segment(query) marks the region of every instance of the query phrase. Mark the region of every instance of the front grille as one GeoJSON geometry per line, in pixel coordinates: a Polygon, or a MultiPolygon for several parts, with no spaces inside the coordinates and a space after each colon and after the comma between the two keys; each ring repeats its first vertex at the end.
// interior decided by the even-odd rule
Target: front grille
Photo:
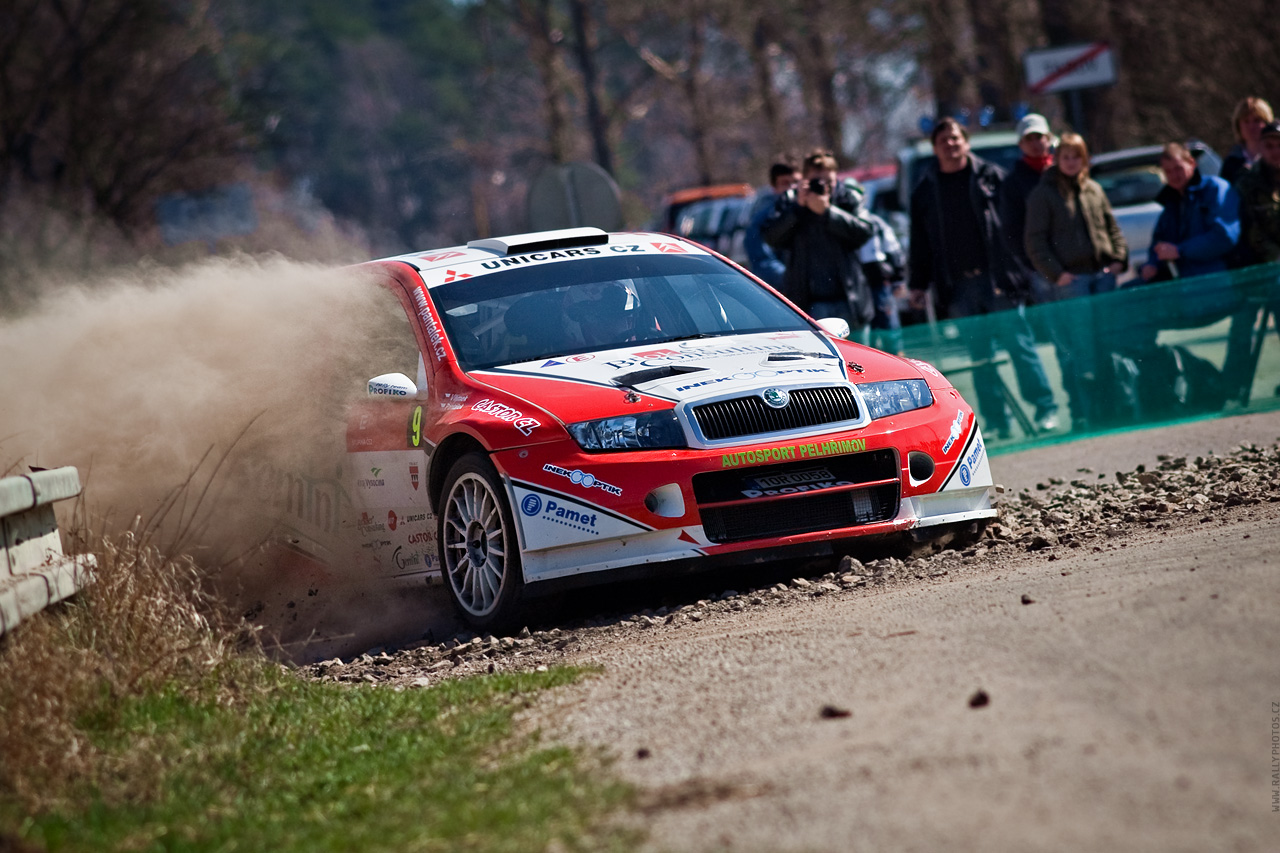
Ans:
{"type": "Polygon", "coordinates": [[[694,491],[706,535],[712,542],[725,543],[852,527],[892,519],[898,512],[900,489],[897,455],[891,448],[774,465],[704,473],[693,477],[694,491]]]}
{"type": "Polygon", "coordinates": [[[785,408],[775,409],[766,406],[760,396],[754,395],[713,402],[693,407],[693,413],[704,436],[710,441],[803,429],[815,426],[857,420],[858,407],[851,388],[845,387],[790,389],[790,402],[785,408]]]}
{"type": "Polygon", "coordinates": [[[891,519],[897,514],[898,484],[888,484],[863,489],[802,497],[703,510],[702,517],[705,533],[711,542],[724,543],[851,527],[891,519]]]}

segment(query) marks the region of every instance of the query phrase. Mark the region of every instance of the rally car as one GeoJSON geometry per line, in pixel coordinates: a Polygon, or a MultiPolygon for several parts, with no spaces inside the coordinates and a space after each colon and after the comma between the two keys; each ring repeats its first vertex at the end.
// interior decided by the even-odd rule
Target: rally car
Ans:
{"type": "Polygon", "coordinates": [[[738,560],[830,553],[844,540],[949,525],[971,527],[995,515],[989,493],[992,480],[982,437],[971,408],[934,367],[847,342],[848,325],[839,319],[814,320],[735,264],[692,242],[658,233],[606,233],[591,227],[471,241],[468,245],[390,258],[364,265],[398,300],[406,344],[394,364],[378,364],[347,431],[351,503],[344,523],[361,539],[359,553],[371,570],[405,578],[439,577],[465,620],[481,630],[508,627],[537,589],[738,560]]]}

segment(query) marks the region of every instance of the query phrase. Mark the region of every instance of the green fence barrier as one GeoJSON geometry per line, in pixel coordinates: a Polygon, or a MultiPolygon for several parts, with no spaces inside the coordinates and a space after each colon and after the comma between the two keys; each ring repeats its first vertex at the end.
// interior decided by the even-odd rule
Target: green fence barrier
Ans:
{"type": "Polygon", "coordinates": [[[1268,264],[1212,275],[1153,284],[1132,281],[1113,292],[989,315],[911,326],[902,330],[905,355],[936,365],[978,411],[991,450],[997,452],[1122,429],[1280,408],[1280,342],[1275,315],[1280,309],[1280,264],[1268,264]],[[1047,431],[1036,426],[1035,384],[1014,367],[1019,355],[1018,336],[1030,333],[1058,410],[1059,425],[1047,431]],[[1003,401],[1009,414],[1007,431],[1000,429],[998,408],[1003,401]]]}

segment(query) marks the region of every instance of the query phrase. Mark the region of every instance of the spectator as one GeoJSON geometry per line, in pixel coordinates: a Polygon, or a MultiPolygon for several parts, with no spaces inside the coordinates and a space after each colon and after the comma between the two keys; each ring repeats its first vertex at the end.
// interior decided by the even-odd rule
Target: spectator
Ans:
{"type": "Polygon", "coordinates": [[[1055,301],[1051,283],[1036,272],[1027,253],[1024,239],[1027,199],[1040,182],[1043,174],[1053,163],[1053,149],[1054,141],[1047,119],[1040,114],[1032,113],[1023,117],[1016,126],[1022,157],[1014,164],[1005,180],[1002,215],[1012,249],[1030,273],[1031,301],[1035,303],[1055,301]]]}
{"type": "Polygon", "coordinates": [[[1143,281],[1202,275],[1227,269],[1226,258],[1236,244],[1240,234],[1238,194],[1228,182],[1218,177],[1201,175],[1193,156],[1184,145],[1174,142],[1165,145],[1160,158],[1160,166],[1167,185],[1155,199],[1164,208],[1155,224],[1147,262],[1139,269],[1143,281]]]}
{"type": "Polygon", "coordinates": [[[768,191],[762,191],[755,201],[744,237],[744,245],[750,270],[769,285],[781,290],[786,267],[784,261],[772,247],[762,239],[761,227],[780,196],[797,187],[801,179],[801,171],[789,158],[781,158],[770,167],[768,191]]]}
{"type": "Polygon", "coordinates": [[[1257,97],[1250,96],[1245,98],[1238,103],[1233,113],[1232,122],[1236,143],[1224,159],[1219,175],[1229,183],[1235,184],[1242,173],[1257,162],[1261,154],[1261,128],[1274,120],[1273,110],[1267,101],[1257,97]]]}
{"type": "MultiPolygon", "coordinates": [[[[1147,262],[1138,270],[1144,283],[1226,272],[1240,236],[1239,197],[1234,187],[1217,176],[1201,176],[1194,157],[1184,145],[1174,142],[1165,144],[1159,161],[1166,184],[1155,200],[1163,207],[1154,227],[1147,262]]],[[[1182,294],[1172,320],[1179,327],[1204,325],[1232,315],[1220,390],[1229,398],[1242,398],[1249,378],[1250,328],[1238,295],[1228,281],[1210,282],[1182,294]]],[[[1154,344],[1155,329],[1133,328],[1132,342],[1138,346],[1154,344]]]]}
{"type": "MultiPolygon", "coordinates": [[[[1280,263],[1280,122],[1272,121],[1265,125],[1260,133],[1261,155],[1259,161],[1241,175],[1237,183],[1242,213],[1242,243],[1246,241],[1258,263],[1280,263]]],[[[1252,382],[1252,374],[1256,366],[1251,354],[1245,377],[1249,380],[1248,386],[1240,382],[1239,397],[1246,402],[1252,382]]],[[[1257,309],[1243,312],[1240,319],[1233,318],[1232,333],[1238,321],[1251,331],[1257,318],[1257,309]]],[[[1280,316],[1280,303],[1273,301],[1268,308],[1274,316],[1280,316]]],[[[1280,386],[1275,393],[1280,396],[1280,386]]]]}
{"type": "Polygon", "coordinates": [[[875,305],[875,312],[872,322],[872,346],[903,356],[899,296],[905,289],[905,260],[902,247],[893,229],[884,219],[866,210],[861,216],[872,226],[872,235],[859,251],[859,260],[875,305]]]}
{"type": "Polygon", "coordinates": [[[862,188],[853,181],[836,181],[837,163],[831,151],[813,151],[804,159],[802,184],[780,196],[761,227],[762,236],[776,251],[789,253],[783,285],[784,294],[813,317],[840,317],[849,322],[852,339],[865,344],[869,342],[870,323],[874,315],[874,303],[857,258],[857,250],[871,237],[872,227],[860,214],[862,188]]]}
{"type": "MultiPolygon", "coordinates": [[[[1103,190],[1089,175],[1089,155],[1086,143],[1078,134],[1064,134],[1057,148],[1056,165],[1049,168],[1026,202],[1025,247],[1038,273],[1050,284],[1049,301],[1065,301],[1116,290],[1118,274],[1127,266],[1128,247],[1103,190]]],[[[1088,300],[1081,300],[1058,310],[1054,341],[1073,419],[1073,430],[1088,430],[1093,419],[1092,403],[1097,394],[1096,384],[1100,371],[1092,307],[1088,300]]]]}
{"type": "Polygon", "coordinates": [[[1260,263],[1280,262],[1280,122],[1270,121],[1260,132],[1260,160],[1241,175],[1237,182],[1242,218],[1242,240],[1247,241],[1260,263]]]}
{"type": "Polygon", "coordinates": [[[937,163],[931,164],[911,194],[910,284],[916,304],[923,304],[931,287],[940,316],[970,319],[969,343],[971,358],[979,365],[974,372],[978,406],[988,429],[1001,437],[1009,436],[1009,415],[993,361],[997,340],[1010,354],[1021,395],[1034,406],[1037,427],[1047,432],[1057,427],[1057,406],[1035,347],[1035,338],[1025,318],[1026,278],[1010,247],[999,210],[1004,171],[970,154],[967,131],[953,118],[944,118],[933,128],[932,141],[937,163]]]}

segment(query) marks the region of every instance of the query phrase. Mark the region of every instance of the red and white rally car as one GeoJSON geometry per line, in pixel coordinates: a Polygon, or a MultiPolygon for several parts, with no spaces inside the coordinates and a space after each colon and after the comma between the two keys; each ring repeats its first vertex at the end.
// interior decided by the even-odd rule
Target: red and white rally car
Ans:
{"type": "Polygon", "coordinates": [[[969,525],[993,517],[988,459],[973,411],[932,366],[850,343],[843,320],[813,321],[741,268],[693,243],[666,235],[581,228],[471,241],[466,245],[364,264],[398,299],[408,322],[406,356],[372,381],[348,428],[347,445],[350,503],[342,522],[356,531],[367,568],[402,577],[440,576],[464,618],[477,628],[509,627],[529,591],[659,568],[830,552],[840,540],[939,525],[969,525]]]}

